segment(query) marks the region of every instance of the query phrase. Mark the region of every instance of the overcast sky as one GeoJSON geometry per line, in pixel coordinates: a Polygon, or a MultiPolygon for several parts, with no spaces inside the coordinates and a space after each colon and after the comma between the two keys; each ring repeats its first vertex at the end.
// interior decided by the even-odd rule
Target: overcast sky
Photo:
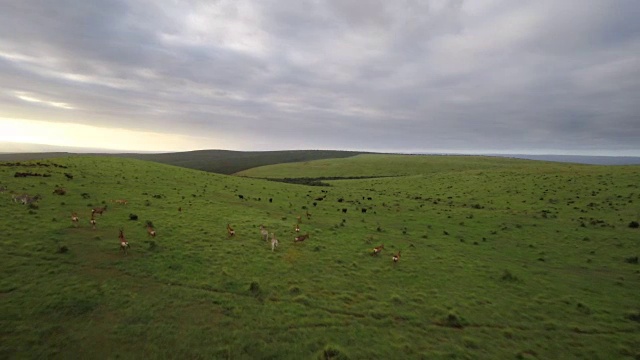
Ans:
{"type": "Polygon", "coordinates": [[[421,1],[351,0],[110,1],[86,0],[1,0],[0,7],[0,122],[0,140],[140,150],[232,149],[236,150],[331,149],[415,152],[513,152],[617,155],[640,155],[640,0],[425,0],[421,1]]]}

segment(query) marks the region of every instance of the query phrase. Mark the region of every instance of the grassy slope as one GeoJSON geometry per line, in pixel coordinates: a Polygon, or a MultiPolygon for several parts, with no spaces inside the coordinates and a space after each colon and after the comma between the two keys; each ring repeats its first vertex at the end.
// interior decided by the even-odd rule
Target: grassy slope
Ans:
{"type": "Polygon", "coordinates": [[[275,151],[248,152],[220,150],[203,150],[199,151],[195,151],[159,154],[123,154],[119,156],[151,161],[205,171],[224,174],[232,174],[246,169],[273,164],[308,161],[321,159],[349,157],[363,153],[361,152],[322,150],[297,150],[275,151]]]}
{"type": "MultiPolygon", "coordinates": [[[[232,174],[243,170],[266,165],[294,162],[299,162],[331,158],[342,158],[362,154],[362,152],[323,150],[295,150],[251,152],[219,150],[201,150],[197,151],[179,152],[156,154],[133,153],[115,154],[85,154],[93,156],[112,156],[149,161],[170,165],[222,174],[232,174]]],[[[69,156],[81,156],[80,154],[70,153],[54,152],[50,153],[26,153],[0,154],[0,161],[23,161],[55,158],[69,156]]]]}
{"type": "Polygon", "coordinates": [[[69,169],[0,167],[0,185],[15,191],[44,194],[37,211],[12,203],[8,194],[1,194],[0,217],[2,223],[0,298],[0,357],[51,357],[310,358],[328,347],[354,358],[599,358],[606,359],[638,356],[640,324],[626,317],[638,312],[639,267],[624,260],[639,255],[638,230],[626,226],[640,216],[640,168],[583,166],[469,157],[413,157],[361,156],[351,159],[312,162],[305,164],[261,168],[244,174],[268,177],[399,175],[403,177],[331,182],[331,188],[316,188],[218,175],[133,160],[80,157],[45,161],[68,165],[69,169]],[[306,205],[313,217],[302,220],[302,231],[311,233],[311,240],[297,245],[292,242],[295,217],[304,213],[306,205]],[[274,254],[259,238],[258,225],[262,223],[275,231],[282,244],[274,254]],[[89,206],[106,202],[109,207],[94,232],[88,225],[89,206]],[[133,247],[126,257],[118,252],[117,229],[122,226],[133,247]],[[12,178],[13,171],[51,172],[51,178],[12,178]],[[160,235],[148,240],[142,222],[152,220],[160,235]],[[72,210],[80,212],[82,226],[74,229],[68,219],[72,210]],[[386,249],[379,258],[368,255],[371,248],[384,242],[386,249]],[[225,229],[227,221],[237,229],[238,237],[228,240],[225,229]],[[64,197],[50,194],[58,184],[70,190],[64,197]],[[389,255],[402,249],[402,260],[394,266],[389,255]],[[130,202],[121,207],[108,201],[123,198],[130,202]],[[139,214],[140,222],[128,221],[129,213],[139,214]],[[55,253],[62,244],[71,250],[65,254],[55,253]],[[61,173],[72,172],[75,180],[67,181],[61,173]]]}

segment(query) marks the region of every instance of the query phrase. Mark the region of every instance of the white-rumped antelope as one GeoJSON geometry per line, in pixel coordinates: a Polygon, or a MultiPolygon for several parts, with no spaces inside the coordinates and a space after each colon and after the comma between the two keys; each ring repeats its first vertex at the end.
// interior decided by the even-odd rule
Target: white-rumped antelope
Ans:
{"type": "Polygon", "coordinates": [[[235,230],[229,226],[231,225],[229,224],[227,224],[227,229],[229,237],[233,237],[235,234],[235,230]]]}
{"type": "Polygon", "coordinates": [[[78,226],[79,218],[76,212],[73,212],[71,218],[72,224],[76,227],[78,226]]]}
{"type": "Polygon", "coordinates": [[[380,246],[376,247],[373,248],[373,251],[371,255],[374,256],[378,255],[384,248],[384,246],[382,243],[380,246]]]}
{"type": "Polygon", "coordinates": [[[119,235],[120,247],[121,251],[126,255],[130,246],[123,233],[123,231],[121,228],[119,231],[119,235]]]}
{"type": "Polygon", "coordinates": [[[309,238],[309,234],[307,233],[308,234],[296,236],[294,239],[294,242],[301,242],[309,238]]]}

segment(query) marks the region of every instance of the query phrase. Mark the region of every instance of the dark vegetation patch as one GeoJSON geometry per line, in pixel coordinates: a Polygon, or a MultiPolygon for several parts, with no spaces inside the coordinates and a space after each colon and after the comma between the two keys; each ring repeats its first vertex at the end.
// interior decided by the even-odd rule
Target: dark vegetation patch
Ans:
{"type": "MultiPolygon", "coordinates": [[[[393,176],[348,176],[342,177],[334,176],[332,177],[318,177],[310,178],[312,177],[290,178],[261,178],[262,180],[266,180],[278,182],[288,183],[301,185],[314,186],[332,186],[324,181],[341,180],[350,180],[371,179],[384,178],[393,176]]],[[[337,201],[341,202],[340,200],[337,201]]]]}

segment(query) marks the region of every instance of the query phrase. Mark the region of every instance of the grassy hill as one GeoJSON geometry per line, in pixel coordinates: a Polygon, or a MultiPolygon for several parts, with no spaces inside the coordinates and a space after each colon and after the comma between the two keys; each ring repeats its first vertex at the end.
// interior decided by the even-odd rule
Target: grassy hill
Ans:
{"type": "MultiPolygon", "coordinates": [[[[255,167],[275,164],[295,162],[302,162],[321,159],[341,158],[355,156],[364,152],[321,150],[296,150],[251,152],[243,151],[213,150],[193,151],[154,154],[150,153],[131,153],[111,154],[97,153],[84,155],[99,156],[112,156],[150,161],[187,168],[222,174],[231,174],[255,167]]],[[[23,161],[82,155],[57,152],[55,153],[28,153],[0,154],[0,161],[23,161]]]]}
{"type": "Polygon", "coordinates": [[[260,177],[395,176],[383,178],[329,181],[330,187],[313,187],[207,173],[144,161],[109,157],[69,157],[0,167],[0,254],[0,358],[211,358],[254,359],[348,358],[357,359],[460,358],[477,359],[516,358],[636,358],[640,356],[639,229],[628,226],[640,218],[640,166],[609,167],[560,164],[498,158],[365,155],[351,158],[264,167],[241,174],[260,177]],[[10,192],[44,195],[37,205],[27,206],[12,202],[10,192]],[[281,240],[275,252],[259,236],[262,223],[281,240]],[[293,227],[300,215],[302,232],[311,234],[306,242],[294,243],[293,227]],[[128,256],[119,252],[118,230],[122,228],[131,245],[128,256]],[[90,208],[107,205],[104,215],[96,217],[96,230],[89,225],[90,208]],[[157,238],[148,237],[144,224],[148,220],[156,226],[157,238]],[[30,172],[51,175],[16,178],[14,172],[30,172]],[[73,211],[81,216],[78,228],[69,219],[73,211]],[[373,246],[385,245],[381,255],[371,256],[373,246]],[[227,223],[236,229],[235,237],[227,236],[227,223]],[[51,194],[57,187],[65,187],[66,195],[51,194]],[[390,259],[398,250],[402,253],[398,264],[390,259]],[[111,200],[127,199],[126,206],[111,200]]]}

